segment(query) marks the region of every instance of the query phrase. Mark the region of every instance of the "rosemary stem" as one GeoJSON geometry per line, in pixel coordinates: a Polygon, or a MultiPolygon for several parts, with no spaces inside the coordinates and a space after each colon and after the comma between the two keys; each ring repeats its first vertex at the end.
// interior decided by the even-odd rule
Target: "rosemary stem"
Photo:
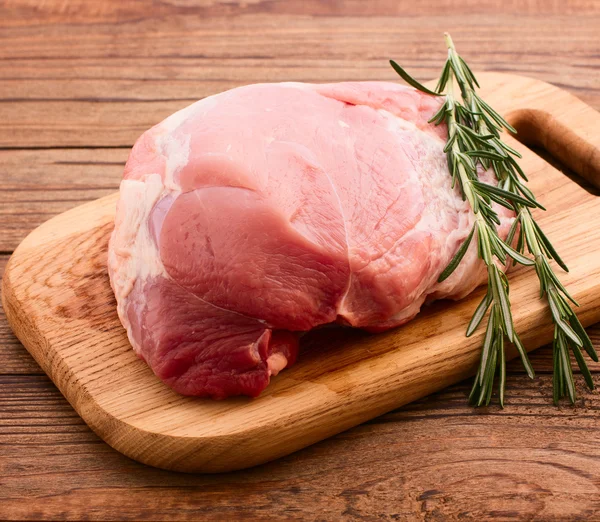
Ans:
{"type": "Polygon", "coordinates": [[[447,47],[449,51],[455,52],[456,51],[455,48],[453,41],[449,33],[445,31],[444,35],[444,39],[447,47]]]}
{"type": "MultiPolygon", "coordinates": [[[[476,205],[474,198],[471,181],[463,164],[459,162],[458,169],[461,187],[470,205],[474,210],[476,205]]],[[[458,142],[454,137],[457,131],[457,123],[453,111],[450,111],[447,117],[447,124],[449,136],[449,140],[454,140],[451,148],[454,155],[461,152],[458,142]]],[[[446,97],[453,104],[455,103],[454,88],[454,76],[452,72],[450,72],[447,86],[446,97]]],[[[445,34],[450,38],[449,35],[445,34]]]]}
{"type": "Polygon", "coordinates": [[[554,261],[567,272],[567,267],[533,217],[531,207],[545,210],[526,185],[527,177],[517,161],[522,155],[500,139],[504,130],[517,132],[508,122],[477,94],[478,83],[471,69],[457,52],[450,34],[444,33],[448,54],[435,91],[423,86],[391,59],[392,68],[411,86],[433,96],[445,96],[445,102],[429,121],[436,125],[447,124],[448,138],[445,148],[453,188],[457,182],[464,200],[468,202],[476,219],[473,228],[437,281],[442,282],[454,271],[465,255],[473,237],[477,237],[477,253],[486,265],[488,274],[488,291],[476,310],[467,329],[467,336],[471,335],[489,312],[478,373],[470,397],[471,402],[480,405],[489,403],[496,373],[499,377],[499,401],[503,405],[505,382],[505,340],[512,342],[516,347],[529,376],[533,378],[534,373],[524,347],[515,331],[509,296],[509,284],[504,267],[509,258],[516,264],[535,267],[540,286],[540,297],[547,299],[555,326],[554,347],[554,402],[567,395],[573,403],[575,399],[575,385],[569,356],[572,352],[588,386],[593,390],[593,379],[582,354],[583,348],[594,362],[599,359],[592,343],[568,302],[578,305],[557,277],[549,262],[554,261]],[[506,239],[499,236],[497,227],[502,223],[497,204],[514,211],[516,217],[506,239]],[[487,183],[479,177],[482,171],[494,172],[498,183],[487,183]]]}

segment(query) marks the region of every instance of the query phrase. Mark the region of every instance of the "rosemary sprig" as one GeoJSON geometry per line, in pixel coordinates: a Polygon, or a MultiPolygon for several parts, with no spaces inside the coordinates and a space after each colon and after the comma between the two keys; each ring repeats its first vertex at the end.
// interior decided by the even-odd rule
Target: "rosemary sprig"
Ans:
{"type": "Polygon", "coordinates": [[[599,359],[588,336],[569,304],[578,305],[558,279],[550,264],[553,259],[564,271],[569,270],[531,214],[533,207],[545,210],[525,183],[528,179],[516,160],[521,155],[499,138],[504,129],[516,133],[515,129],[477,94],[478,83],[470,67],[457,53],[450,35],[445,33],[448,55],[435,90],[427,89],[391,59],[392,68],[410,85],[426,93],[445,97],[444,103],[430,121],[437,125],[445,123],[448,129],[448,139],[444,149],[454,187],[457,182],[464,198],[468,201],[475,215],[473,229],[439,278],[440,282],[447,278],[461,262],[473,238],[477,238],[477,253],[487,267],[488,289],[468,325],[466,335],[471,336],[489,311],[479,367],[469,399],[478,406],[490,403],[496,374],[498,374],[499,405],[504,406],[506,374],[506,345],[511,342],[518,351],[528,375],[533,378],[534,372],[525,349],[514,327],[509,296],[509,283],[504,270],[508,263],[534,266],[540,283],[540,298],[547,298],[554,325],[554,340],[553,344],[554,366],[553,384],[555,404],[566,395],[574,404],[576,395],[570,356],[572,352],[589,388],[595,388],[581,349],[595,361],[599,359]],[[500,237],[497,230],[501,220],[491,204],[496,203],[514,211],[516,216],[505,241],[500,237]],[[490,169],[496,174],[497,186],[481,182],[480,174],[490,169]],[[459,87],[460,95],[455,92],[455,84],[459,87]],[[516,238],[516,248],[512,247],[516,238]]]}

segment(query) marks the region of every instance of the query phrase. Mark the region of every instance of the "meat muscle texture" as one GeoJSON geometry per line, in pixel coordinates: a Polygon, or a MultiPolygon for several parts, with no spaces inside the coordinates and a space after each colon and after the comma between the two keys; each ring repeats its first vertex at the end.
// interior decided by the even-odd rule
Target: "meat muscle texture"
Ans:
{"type": "MultiPolygon", "coordinates": [[[[204,99],[176,113],[142,135],[131,151],[121,185],[115,227],[109,246],[109,274],[118,305],[118,313],[136,353],[145,360],[157,376],[179,393],[218,398],[241,394],[256,396],[268,385],[270,378],[297,359],[299,333],[331,322],[381,332],[414,318],[425,301],[440,298],[460,299],[481,283],[486,271],[476,256],[475,241],[457,271],[441,285],[436,281],[474,225],[474,216],[452,185],[443,148],[447,129],[427,123],[440,104],[438,99],[392,83],[358,82],[320,85],[293,83],[247,85],[204,99]]],[[[499,232],[505,234],[513,219],[508,211],[498,208],[503,222],[499,232]]]]}

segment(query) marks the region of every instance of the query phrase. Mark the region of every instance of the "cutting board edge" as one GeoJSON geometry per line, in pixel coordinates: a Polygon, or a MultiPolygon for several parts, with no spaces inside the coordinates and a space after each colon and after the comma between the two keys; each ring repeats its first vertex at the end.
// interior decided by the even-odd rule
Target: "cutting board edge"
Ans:
{"type": "MultiPolygon", "coordinates": [[[[69,227],[61,228],[58,233],[52,229],[51,239],[41,242],[42,234],[58,223],[65,223],[67,218],[73,217],[89,207],[96,207],[98,202],[102,202],[102,208],[115,200],[118,192],[95,201],[79,206],[53,218],[31,232],[16,250],[8,262],[2,283],[2,301],[9,323],[28,350],[90,427],[113,447],[136,460],[158,467],[180,471],[190,471],[219,472],[249,467],[277,458],[344,430],[368,419],[407,403],[412,399],[386,404],[379,413],[372,409],[360,420],[349,420],[347,425],[338,424],[334,430],[317,436],[304,439],[293,448],[288,445],[285,451],[278,452],[247,460],[240,465],[231,465],[212,464],[196,454],[204,448],[215,456],[210,460],[218,459],[224,439],[230,439],[233,435],[210,437],[200,439],[215,446],[212,450],[204,446],[194,452],[182,451],[180,461],[166,463],[155,455],[148,457],[146,449],[153,446],[172,446],[172,444],[185,444],[186,440],[192,439],[197,442],[199,437],[177,436],[145,430],[113,415],[99,405],[83,386],[71,387],[65,385],[56,373],[56,369],[49,367],[47,361],[42,357],[46,340],[42,334],[34,328],[27,328],[28,336],[23,335],[23,329],[19,327],[19,321],[24,322],[30,321],[22,316],[17,320],[18,313],[12,310],[8,295],[26,311],[27,306],[17,298],[9,275],[21,256],[26,256],[29,251],[39,247],[54,239],[69,236],[69,227]],[[148,443],[146,448],[140,448],[139,452],[121,442],[133,436],[148,443]],[[118,438],[114,436],[116,423],[123,430],[118,438]],[[186,462],[185,458],[192,459],[194,462],[186,462]],[[33,335],[34,330],[38,336],[33,335]]],[[[565,92],[549,84],[538,82],[550,88],[555,92],[565,92]]],[[[242,434],[246,437],[253,437],[257,430],[251,430],[242,434]]],[[[502,74],[503,77],[522,78],[516,75],[502,74]]],[[[597,319],[594,315],[594,320],[584,321],[589,325],[597,319]]],[[[96,209],[98,219],[103,211],[96,209]]],[[[438,388],[444,388],[448,384],[442,383],[438,388]]],[[[239,432],[234,435],[240,436],[239,432]]]]}
{"type": "MultiPolygon", "coordinates": [[[[303,429],[303,438],[293,437],[293,430],[288,430],[285,440],[280,441],[281,449],[268,452],[246,453],[241,460],[225,454],[228,448],[240,444],[251,444],[263,435],[263,431],[273,429],[273,425],[262,425],[248,430],[225,435],[203,436],[184,436],[146,430],[113,414],[98,404],[95,398],[81,385],[69,369],[56,366],[43,357],[46,338],[38,328],[23,328],[22,323],[31,324],[28,319],[28,304],[17,297],[10,279],[9,265],[18,261],[25,249],[11,257],[2,281],[2,302],[9,324],[27,349],[93,431],[115,449],[133,459],[152,466],[175,471],[215,473],[243,469],[274,460],[341,432],[365,421],[404,405],[421,396],[417,391],[412,398],[405,396],[400,400],[390,398],[388,389],[369,395],[369,399],[378,404],[378,408],[364,408],[364,395],[350,400],[345,396],[342,403],[331,405],[336,407],[337,414],[343,417],[346,410],[350,411],[345,421],[325,428],[317,426],[311,430],[303,429]],[[354,406],[361,400],[363,414],[357,416],[354,406]],[[163,459],[165,447],[171,454],[163,459]],[[225,457],[226,464],[218,461],[220,456],[225,457]],[[194,449],[190,452],[189,441],[193,442],[194,449]],[[179,455],[174,461],[173,454],[179,455]],[[27,337],[22,332],[29,332],[27,337]]],[[[474,374],[475,364],[448,379],[440,382],[436,389],[429,390],[429,394],[474,374]]],[[[586,326],[600,320],[600,307],[596,307],[594,315],[589,308],[583,320],[586,326]]],[[[530,352],[551,339],[550,332],[546,338],[538,338],[536,343],[527,346],[530,352]]],[[[383,360],[391,354],[383,354],[379,358],[383,360]]]]}
{"type": "MultiPolygon", "coordinates": [[[[9,324],[19,340],[90,428],[114,449],[137,461],[160,468],[175,471],[216,473],[244,469],[276,459],[343,431],[374,416],[370,409],[362,421],[351,420],[342,425],[336,425],[335,429],[296,440],[295,448],[291,450],[290,445],[278,452],[259,455],[254,458],[245,457],[241,462],[230,461],[225,467],[222,463],[211,464],[209,461],[219,457],[212,457],[208,462],[200,455],[190,460],[188,441],[193,440],[196,454],[205,451],[212,455],[219,455],[223,448],[253,440],[266,426],[260,426],[246,431],[233,434],[204,437],[192,436],[177,436],[156,431],[149,431],[112,414],[106,409],[100,406],[93,396],[75,380],[76,385],[70,380],[74,376],[69,368],[55,368],[49,360],[43,356],[46,339],[40,329],[35,327],[29,319],[28,305],[17,296],[11,281],[11,267],[27,249],[16,250],[9,260],[2,281],[1,301],[9,324]],[[174,461],[170,457],[166,463],[154,453],[147,454],[147,449],[153,446],[166,447],[180,455],[188,455],[188,459],[181,457],[174,461]],[[63,384],[64,380],[71,383],[70,387],[63,384]],[[119,437],[113,437],[118,431],[119,437]],[[130,444],[133,439],[137,444],[130,444]]],[[[402,402],[383,409],[380,415],[407,402],[402,402]]],[[[42,225],[28,236],[33,240],[36,232],[42,225]]]]}
{"type": "MultiPolygon", "coordinates": [[[[157,431],[149,431],[114,415],[100,405],[88,391],[75,380],[76,385],[70,380],[74,376],[69,369],[53,367],[43,355],[46,339],[38,328],[33,328],[27,317],[27,305],[17,297],[10,280],[11,271],[6,270],[2,280],[1,300],[8,322],[20,341],[73,407],[91,429],[114,449],[135,460],[152,466],[172,471],[214,473],[233,471],[248,468],[274,460],[346,430],[365,421],[408,403],[410,400],[395,401],[376,410],[365,409],[361,419],[351,418],[344,423],[337,423],[333,429],[314,429],[308,436],[306,430],[303,438],[295,437],[287,441],[285,448],[275,452],[258,454],[254,458],[247,453],[242,460],[228,458],[226,466],[218,460],[224,449],[256,440],[264,430],[274,427],[264,425],[233,434],[210,436],[178,436],[157,431]],[[159,457],[162,451],[156,453],[147,450],[154,448],[167,449],[180,456],[174,461],[171,455],[165,460],[159,457]],[[190,453],[188,441],[193,441],[194,451],[190,453]],[[201,453],[209,453],[212,457],[207,460],[201,453]],[[70,387],[63,384],[64,380],[71,383],[70,387]],[[28,323],[29,327],[22,327],[23,322],[28,323]],[[30,336],[24,336],[22,332],[29,332],[30,336]]],[[[350,410],[355,401],[346,401],[344,406],[350,410]]],[[[18,260],[17,251],[10,259],[18,260]]],[[[472,372],[466,371],[464,377],[472,372]]],[[[440,389],[447,385],[441,384],[440,389]]]]}

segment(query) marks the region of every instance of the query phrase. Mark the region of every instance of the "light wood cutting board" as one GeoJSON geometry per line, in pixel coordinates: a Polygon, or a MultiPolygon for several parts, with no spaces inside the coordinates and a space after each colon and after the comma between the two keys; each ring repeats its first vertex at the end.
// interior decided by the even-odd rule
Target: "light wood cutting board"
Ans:
{"type": "MultiPolygon", "coordinates": [[[[114,448],[141,462],[171,470],[215,472],[244,468],[286,455],[472,375],[477,367],[482,331],[467,340],[463,333],[482,291],[458,303],[440,302],[429,307],[411,323],[383,334],[371,335],[356,331],[326,329],[306,335],[298,364],[277,376],[259,399],[235,398],[220,402],[179,396],[160,382],[134,354],[118,319],[106,269],[106,247],[114,216],[116,194],[76,208],[48,221],[29,235],[12,255],[3,277],[2,300],[9,322],[18,337],[90,427],[114,448]]],[[[524,141],[542,146],[596,186],[600,186],[600,115],[570,94],[543,82],[511,75],[488,73],[479,75],[484,96],[517,127],[524,141]]],[[[600,320],[600,199],[567,177],[522,144],[517,144],[532,189],[550,212],[538,212],[539,221],[572,271],[561,278],[581,305],[579,316],[585,326],[600,320]]],[[[534,271],[521,269],[510,275],[515,324],[528,350],[536,348],[552,339],[550,316],[539,296],[534,271]]]]}

